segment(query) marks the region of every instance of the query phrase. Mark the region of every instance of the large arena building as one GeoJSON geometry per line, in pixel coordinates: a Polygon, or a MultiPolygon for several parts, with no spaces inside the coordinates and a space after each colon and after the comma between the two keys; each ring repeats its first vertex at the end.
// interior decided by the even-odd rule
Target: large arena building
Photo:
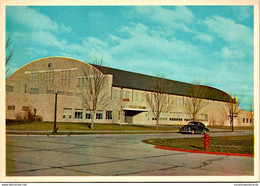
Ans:
{"type": "MultiPolygon", "coordinates": [[[[57,92],[57,122],[91,122],[90,110],[83,103],[83,93],[81,88],[87,84],[86,77],[83,73],[82,69],[94,68],[106,76],[107,104],[100,105],[95,115],[95,123],[112,123],[133,124],[152,125],[156,123],[156,119],[146,99],[147,95],[152,94],[153,90],[150,82],[156,77],[125,71],[97,65],[93,65],[74,59],[62,57],[48,57],[31,62],[22,67],[12,74],[6,81],[6,119],[16,119],[22,116],[30,108],[35,115],[40,115],[44,121],[54,121],[54,114],[55,92],[57,92]]],[[[162,79],[165,84],[170,85],[166,92],[168,103],[173,106],[166,112],[161,113],[159,123],[168,125],[179,124],[187,124],[191,119],[190,115],[187,111],[185,103],[190,98],[189,91],[190,87],[195,85],[166,79],[162,79]]],[[[208,125],[230,125],[230,116],[227,110],[231,97],[226,93],[218,89],[207,86],[203,86],[206,91],[201,97],[203,107],[200,114],[199,120],[208,125]]],[[[234,126],[242,126],[253,125],[253,120],[249,111],[240,111],[234,120],[234,126]]]]}

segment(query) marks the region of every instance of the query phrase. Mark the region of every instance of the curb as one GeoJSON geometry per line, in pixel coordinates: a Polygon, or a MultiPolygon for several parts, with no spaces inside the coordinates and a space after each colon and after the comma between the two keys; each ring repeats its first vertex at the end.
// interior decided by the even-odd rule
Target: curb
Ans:
{"type": "Polygon", "coordinates": [[[254,157],[254,154],[244,154],[232,153],[228,153],[214,152],[200,151],[192,150],[180,149],[168,147],[158,146],[154,146],[154,148],[166,150],[179,151],[183,152],[198,153],[205,154],[220,155],[235,156],[253,157],[254,157]]]}

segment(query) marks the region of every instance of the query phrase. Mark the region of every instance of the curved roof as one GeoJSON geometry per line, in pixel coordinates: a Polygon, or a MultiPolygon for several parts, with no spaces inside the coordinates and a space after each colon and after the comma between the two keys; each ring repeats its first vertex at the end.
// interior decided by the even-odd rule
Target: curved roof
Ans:
{"type": "MultiPolygon", "coordinates": [[[[126,88],[137,89],[142,90],[153,91],[153,89],[151,85],[151,83],[156,77],[127,71],[96,65],[92,65],[95,67],[105,74],[112,74],[113,76],[113,86],[126,88]]],[[[201,98],[215,100],[220,101],[224,101],[228,102],[232,99],[231,98],[228,94],[223,91],[220,90],[212,87],[200,85],[195,85],[187,83],[172,80],[166,79],[162,79],[160,78],[165,85],[169,85],[169,89],[165,92],[167,93],[177,95],[186,96],[190,96],[190,92],[189,90],[195,86],[200,86],[200,89],[203,89],[204,94],[200,96],[201,98]]]]}
{"type": "MultiPolygon", "coordinates": [[[[63,65],[61,66],[67,65],[82,68],[84,64],[87,65],[92,65],[100,71],[105,74],[109,74],[113,75],[113,81],[112,85],[116,87],[128,88],[149,91],[154,91],[150,83],[157,77],[136,73],[107,67],[96,65],[86,63],[82,61],[70,58],[64,57],[47,57],[45,58],[39,59],[31,62],[25,65],[12,74],[8,79],[13,79],[17,72],[22,71],[30,70],[36,68],[41,68],[38,63],[45,64],[51,61],[57,63],[58,66],[63,65]]],[[[212,87],[200,85],[195,85],[187,83],[166,79],[161,79],[164,85],[169,85],[169,89],[166,90],[166,93],[183,96],[190,96],[189,90],[195,86],[199,86],[204,89],[205,94],[201,95],[201,98],[228,102],[232,99],[228,94],[218,89],[212,87]]],[[[19,75],[15,78],[21,78],[19,75]]]]}

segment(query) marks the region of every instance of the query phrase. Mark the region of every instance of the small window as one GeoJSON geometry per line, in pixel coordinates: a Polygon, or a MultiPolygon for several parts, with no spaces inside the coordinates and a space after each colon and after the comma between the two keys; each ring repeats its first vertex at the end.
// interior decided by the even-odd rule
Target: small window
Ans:
{"type": "Polygon", "coordinates": [[[91,114],[90,113],[86,113],[86,119],[91,119],[91,114]]]}
{"type": "Polygon", "coordinates": [[[47,94],[54,94],[54,90],[47,90],[47,94]]]}
{"type": "Polygon", "coordinates": [[[66,95],[71,96],[73,96],[73,92],[67,92],[66,95]]]}
{"type": "Polygon", "coordinates": [[[6,92],[13,92],[13,86],[6,86],[6,92]]]}
{"type": "Polygon", "coordinates": [[[81,97],[83,95],[80,93],[76,93],[77,98],[78,97],[81,97]]]}
{"type": "Polygon", "coordinates": [[[48,68],[51,68],[52,67],[52,63],[48,63],[48,68]]]}
{"type": "Polygon", "coordinates": [[[103,113],[96,113],[96,119],[103,119],[103,113]]]}
{"type": "Polygon", "coordinates": [[[8,105],[8,110],[15,110],[15,106],[13,105],[8,105]]]}
{"type": "Polygon", "coordinates": [[[57,91],[58,95],[64,95],[64,91],[58,91],[58,93],[57,91]]]}
{"type": "Polygon", "coordinates": [[[83,118],[83,114],[82,110],[76,110],[75,113],[75,119],[82,119],[83,118]]]}
{"type": "Polygon", "coordinates": [[[38,88],[31,88],[30,93],[33,94],[38,94],[38,88]]]}
{"type": "Polygon", "coordinates": [[[22,106],[22,111],[28,111],[29,110],[29,106],[22,106]]]}
{"type": "Polygon", "coordinates": [[[112,120],[112,111],[106,111],[106,119],[108,120],[112,120]]]}

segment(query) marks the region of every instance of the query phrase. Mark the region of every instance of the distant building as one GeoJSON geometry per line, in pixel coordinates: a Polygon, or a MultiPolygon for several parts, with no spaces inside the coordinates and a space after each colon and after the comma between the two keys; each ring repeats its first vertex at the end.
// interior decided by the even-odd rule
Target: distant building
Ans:
{"type": "MultiPolygon", "coordinates": [[[[90,122],[90,111],[85,108],[82,103],[82,94],[79,87],[85,85],[85,78],[82,73],[81,69],[87,68],[91,65],[81,61],[69,58],[59,57],[48,57],[31,62],[20,68],[6,80],[6,119],[16,119],[18,115],[23,115],[29,107],[30,107],[35,114],[42,116],[44,121],[54,121],[54,95],[57,86],[58,95],[57,122],[90,122]]],[[[92,65],[108,77],[107,82],[109,86],[109,102],[107,107],[100,108],[96,114],[95,122],[102,123],[146,124],[148,125],[155,124],[155,117],[152,113],[146,101],[145,96],[151,94],[152,89],[149,83],[154,77],[146,75],[115,69],[96,65],[92,65]]],[[[227,93],[212,87],[203,86],[207,89],[206,94],[202,96],[203,100],[203,111],[200,115],[200,120],[207,125],[230,125],[228,114],[225,110],[228,104],[230,97],[227,93]]],[[[190,117],[185,108],[184,103],[189,97],[188,90],[191,84],[165,79],[164,81],[171,85],[166,93],[168,97],[169,103],[174,105],[167,113],[161,113],[160,124],[185,124],[190,121],[190,117]]],[[[249,113],[242,110],[234,120],[234,126],[243,126],[252,125],[253,121],[249,113]]]]}

